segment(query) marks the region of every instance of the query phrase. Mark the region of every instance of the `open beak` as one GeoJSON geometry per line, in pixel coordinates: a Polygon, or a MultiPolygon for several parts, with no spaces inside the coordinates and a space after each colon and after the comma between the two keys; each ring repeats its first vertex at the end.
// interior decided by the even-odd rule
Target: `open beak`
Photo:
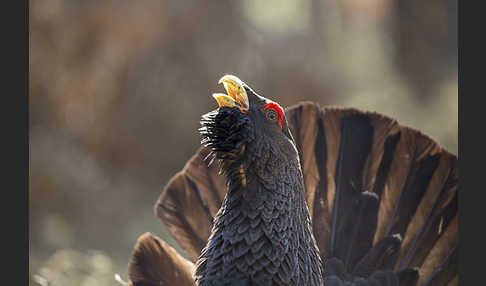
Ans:
{"type": "Polygon", "coordinates": [[[247,113],[249,109],[249,102],[247,94],[243,83],[240,79],[235,76],[231,75],[225,75],[220,79],[218,83],[223,83],[225,89],[228,94],[217,93],[212,95],[215,99],[220,107],[238,107],[242,113],[247,113]]]}

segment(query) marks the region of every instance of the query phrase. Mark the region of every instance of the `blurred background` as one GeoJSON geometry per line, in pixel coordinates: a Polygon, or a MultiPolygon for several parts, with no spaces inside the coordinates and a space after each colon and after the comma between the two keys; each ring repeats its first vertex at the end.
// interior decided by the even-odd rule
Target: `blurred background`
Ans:
{"type": "Polygon", "coordinates": [[[178,248],[153,213],[153,206],[164,185],[181,168],[199,146],[198,123],[201,115],[217,107],[210,93],[224,91],[216,82],[226,73],[235,74],[259,92],[286,107],[306,99],[324,105],[345,105],[379,112],[398,119],[400,123],[420,129],[457,155],[458,102],[457,45],[457,9],[455,0],[331,0],[161,1],[31,0],[30,5],[30,153],[29,268],[31,285],[119,285],[113,278],[115,273],[126,279],[127,263],[137,237],[148,230],[178,248]]]}

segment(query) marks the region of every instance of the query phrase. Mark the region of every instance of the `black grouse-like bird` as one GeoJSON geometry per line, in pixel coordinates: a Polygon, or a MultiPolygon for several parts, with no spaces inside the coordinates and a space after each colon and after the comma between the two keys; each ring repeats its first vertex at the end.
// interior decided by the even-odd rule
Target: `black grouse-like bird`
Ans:
{"type": "Polygon", "coordinates": [[[213,94],[220,108],[203,115],[201,122],[202,147],[180,172],[173,177],[163,191],[155,207],[156,213],[185,252],[185,258],[160,239],[147,232],[137,240],[129,265],[130,284],[134,286],[163,285],[367,285],[371,286],[406,285],[458,285],[457,263],[458,223],[457,219],[458,159],[419,131],[399,125],[395,120],[382,115],[349,108],[321,107],[313,103],[305,102],[284,111],[278,103],[260,96],[238,78],[228,75],[220,79],[228,94],[213,94]]]}

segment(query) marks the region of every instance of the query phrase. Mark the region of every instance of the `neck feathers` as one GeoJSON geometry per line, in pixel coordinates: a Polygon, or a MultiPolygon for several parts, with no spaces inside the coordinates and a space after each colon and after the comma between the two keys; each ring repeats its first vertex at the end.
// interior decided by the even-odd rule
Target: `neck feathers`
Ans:
{"type": "Polygon", "coordinates": [[[231,175],[230,169],[222,170],[227,176],[228,191],[221,208],[215,218],[211,236],[199,259],[196,272],[199,285],[212,285],[212,281],[224,279],[235,279],[261,285],[322,285],[321,263],[317,248],[312,234],[308,210],[305,202],[302,176],[298,160],[280,160],[281,156],[267,149],[262,152],[253,152],[256,156],[237,163],[244,168],[244,184],[240,176],[231,175]]]}

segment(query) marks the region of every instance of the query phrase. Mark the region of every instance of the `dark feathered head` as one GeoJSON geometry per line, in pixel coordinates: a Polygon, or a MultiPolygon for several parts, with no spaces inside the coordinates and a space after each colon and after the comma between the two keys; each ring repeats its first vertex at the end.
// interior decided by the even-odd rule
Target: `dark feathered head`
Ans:
{"type": "Polygon", "coordinates": [[[277,103],[259,95],[237,77],[230,75],[224,75],[219,82],[225,86],[227,94],[217,93],[213,95],[219,105],[218,109],[206,114],[202,118],[200,131],[203,137],[202,144],[211,148],[214,158],[221,159],[222,167],[222,173],[231,178],[240,178],[242,184],[246,184],[245,175],[251,168],[251,172],[257,172],[261,169],[267,175],[272,173],[272,169],[278,167],[277,165],[285,162],[281,160],[298,160],[297,152],[294,141],[288,127],[283,108],[277,103]]]}

